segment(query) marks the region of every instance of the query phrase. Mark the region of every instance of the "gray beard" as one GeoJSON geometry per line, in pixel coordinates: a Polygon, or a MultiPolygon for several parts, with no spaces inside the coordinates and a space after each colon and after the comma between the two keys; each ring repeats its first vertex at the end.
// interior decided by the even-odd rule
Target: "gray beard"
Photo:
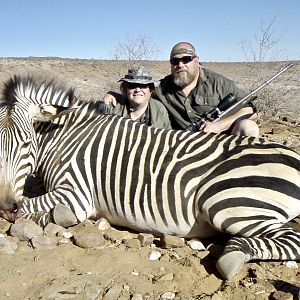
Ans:
{"type": "Polygon", "coordinates": [[[174,74],[173,79],[174,83],[178,86],[182,88],[184,88],[189,85],[189,84],[193,82],[194,79],[192,75],[186,72],[182,72],[174,74]]]}

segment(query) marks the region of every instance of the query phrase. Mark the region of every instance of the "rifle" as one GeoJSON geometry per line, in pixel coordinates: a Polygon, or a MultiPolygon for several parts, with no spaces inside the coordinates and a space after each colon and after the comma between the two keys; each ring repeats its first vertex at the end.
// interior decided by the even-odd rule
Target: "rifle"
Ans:
{"type": "Polygon", "coordinates": [[[194,132],[199,131],[202,125],[206,123],[207,121],[212,122],[217,122],[218,120],[236,112],[246,104],[256,99],[257,97],[255,94],[258,92],[280,75],[289,69],[294,64],[290,63],[288,65],[284,66],[274,75],[268,79],[262,84],[257,88],[252,91],[244,97],[238,101],[236,97],[231,93],[224,97],[217,106],[210,111],[202,114],[198,120],[190,124],[185,130],[194,131],[194,132]]]}

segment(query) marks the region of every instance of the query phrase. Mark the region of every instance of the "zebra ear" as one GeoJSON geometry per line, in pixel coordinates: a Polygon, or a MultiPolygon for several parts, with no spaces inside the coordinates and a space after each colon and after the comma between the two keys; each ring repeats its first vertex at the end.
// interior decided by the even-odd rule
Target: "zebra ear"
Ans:
{"type": "Polygon", "coordinates": [[[32,120],[45,122],[53,120],[55,118],[68,114],[77,108],[78,107],[67,108],[53,105],[45,104],[41,104],[39,105],[31,105],[29,108],[29,113],[31,116],[32,120]]]}

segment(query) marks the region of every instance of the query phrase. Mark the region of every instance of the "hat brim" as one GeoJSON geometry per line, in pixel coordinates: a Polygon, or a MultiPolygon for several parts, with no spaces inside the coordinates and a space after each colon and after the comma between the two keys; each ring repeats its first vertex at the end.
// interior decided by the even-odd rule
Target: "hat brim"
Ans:
{"type": "Polygon", "coordinates": [[[119,82],[124,82],[133,83],[148,84],[155,84],[155,81],[151,80],[139,79],[134,79],[122,78],[117,81],[119,82]]]}

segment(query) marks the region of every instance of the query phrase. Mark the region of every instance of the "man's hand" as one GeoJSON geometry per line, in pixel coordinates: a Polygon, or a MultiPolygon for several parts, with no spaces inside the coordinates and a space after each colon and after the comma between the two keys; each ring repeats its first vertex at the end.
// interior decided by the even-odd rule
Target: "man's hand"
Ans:
{"type": "Polygon", "coordinates": [[[238,135],[259,136],[259,130],[257,125],[254,120],[257,118],[257,114],[254,112],[252,107],[244,107],[237,112],[233,115],[226,118],[221,119],[215,122],[207,122],[200,127],[200,131],[208,133],[218,133],[223,132],[227,130],[234,124],[235,124],[231,133],[232,134],[238,135]],[[243,129],[237,129],[243,120],[245,121],[247,120],[252,122],[244,122],[243,129]],[[251,130],[250,132],[250,128],[252,128],[251,130]]]}
{"type": "Polygon", "coordinates": [[[207,133],[218,133],[222,131],[223,131],[223,129],[219,122],[213,122],[215,123],[209,122],[207,122],[201,126],[199,130],[204,132],[207,133]]]}
{"type": "Polygon", "coordinates": [[[108,92],[102,99],[101,101],[108,105],[111,105],[115,107],[117,105],[117,101],[115,96],[113,92],[108,92]]]}

